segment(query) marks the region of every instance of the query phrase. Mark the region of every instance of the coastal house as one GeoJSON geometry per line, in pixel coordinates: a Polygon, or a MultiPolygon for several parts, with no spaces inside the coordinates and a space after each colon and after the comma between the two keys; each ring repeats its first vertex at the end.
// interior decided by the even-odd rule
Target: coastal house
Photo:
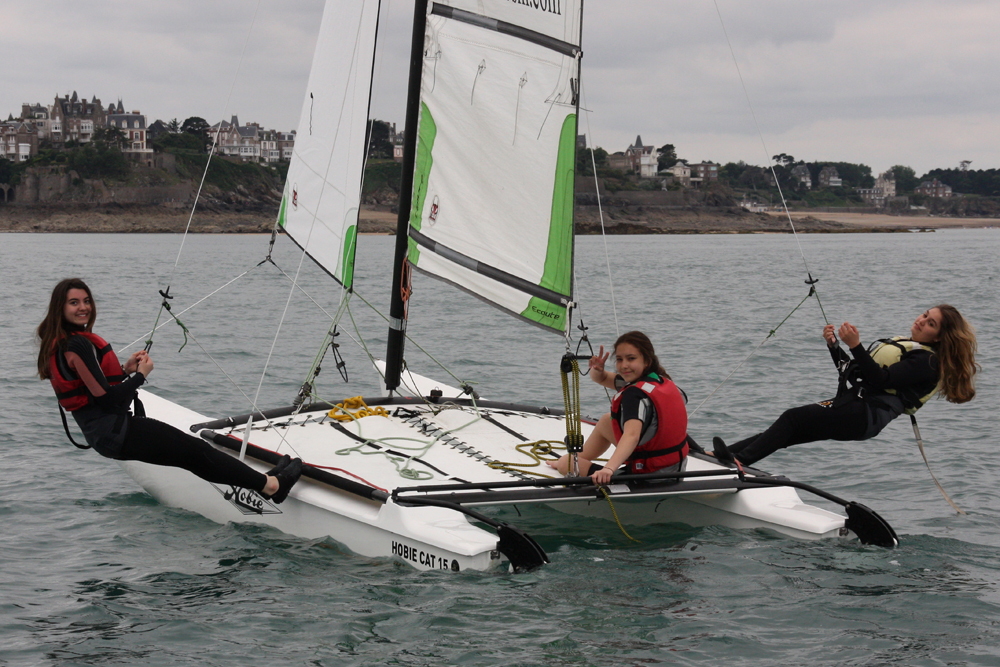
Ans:
{"type": "Polygon", "coordinates": [[[791,171],[791,177],[807,189],[812,189],[812,177],[807,166],[803,164],[795,166],[791,171]]]}
{"type": "Polygon", "coordinates": [[[162,120],[156,120],[146,128],[146,137],[147,143],[151,143],[157,137],[169,133],[169,130],[162,120]]]}
{"type": "Polygon", "coordinates": [[[856,189],[856,193],[861,196],[864,201],[870,205],[880,208],[884,208],[887,202],[896,196],[896,187],[894,174],[891,169],[879,175],[876,180],[873,188],[860,188],[856,189]]]}
{"type": "Polygon", "coordinates": [[[125,140],[122,151],[133,159],[144,161],[151,166],[152,161],[153,149],[147,145],[147,139],[146,116],[138,110],[126,111],[120,98],[116,106],[110,105],[107,112],[107,126],[117,128],[123,133],[125,140]]]}
{"type": "Polygon", "coordinates": [[[67,95],[61,98],[57,95],[50,109],[49,137],[54,144],[61,145],[68,141],[75,141],[81,143],[91,142],[95,128],[107,126],[107,116],[100,100],[94,96],[90,102],[82,98],[74,91],[71,96],[67,95]]]}
{"type": "Polygon", "coordinates": [[[693,186],[708,184],[718,181],[719,171],[720,164],[715,163],[705,162],[690,165],[691,175],[691,182],[693,186]]]}
{"type": "Polygon", "coordinates": [[[915,194],[938,198],[947,198],[953,196],[952,187],[942,183],[936,178],[929,181],[924,181],[913,190],[915,194]]]}
{"type": "Polygon", "coordinates": [[[11,120],[0,123],[0,159],[6,159],[13,162],[25,162],[38,153],[39,141],[38,132],[33,124],[19,120],[11,120]]]}
{"type": "Polygon", "coordinates": [[[274,130],[267,130],[260,133],[260,160],[265,163],[269,164],[278,163],[281,159],[281,152],[278,146],[278,132],[274,130]]]}
{"type": "Polygon", "coordinates": [[[610,169],[626,172],[631,171],[631,161],[624,152],[618,151],[608,156],[608,165],[610,169]]]}
{"type": "Polygon", "coordinates": [[[638,174],[640,178],[652,178],[657,175],[658,167],[658,157],[654,146],[647,146],[642,143],[641,136],[637,135],[635,144],[628,147],[624,153],[629,163],[629,170],[633,173],[638,174]]]}
{"type": "Polygon", "coordinates": [[[672,176],[675,182],[686,188],[692,187],[692,168],[683,161],[678,161],[675,165],[665,170],[666,173],[672,176]]]}
{"type": "Polygon", "coordinates": [[[828,165],[823,167],[818,176],[819,187],[827,188],[842,187],[843,183],[835,166],[828,165]]]}
{"type": "Polygon", "coordinates": [[[49,139],[51,121],[50,116],[50,108],[37,103],[31,104],[24,103],[22,109],[20,119],[23,122],[28,123],[35,127],[38,133],[38,140],[49,139]]]}
{"type": "Polygon", "coordinates": [[[243,125],[239,123],[238,116],[233,115],[230,122],[222,121],[211,127],[207,136],[214,137],[217,133],[216,152],[220,155],[237,158],[244,162],[261,162],[261,149],[260,140],[261,130],[259,124],[248,122],[243,125]]]}
{"type": "Polygon", "coordinates": [[[288,161],[292,158],[296,136],[296,131],[292,130],[291,132],[278,132],[278,146],[281,160],[288,161]]]}

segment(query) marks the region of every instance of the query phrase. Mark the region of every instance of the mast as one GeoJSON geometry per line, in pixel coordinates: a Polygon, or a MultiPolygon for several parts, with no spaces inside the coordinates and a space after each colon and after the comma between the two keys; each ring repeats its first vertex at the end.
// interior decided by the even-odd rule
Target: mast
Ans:
{"type": "Polygon", "coordinates": [[[428,0],[415,0],[407,103],[404,132],[404,144],[403,163],[398,211],[392,287],[389,315],[389,326],[385,376],[386,390],[391,392],[399,386],[404,351],[406,320],[406,304],[403,298],[403,288],[409,284],[409,270],[404,270],[408,248],[408,232],[410,211],[412,203],[412,192],[419,117],[421,80],[428,0]]]}

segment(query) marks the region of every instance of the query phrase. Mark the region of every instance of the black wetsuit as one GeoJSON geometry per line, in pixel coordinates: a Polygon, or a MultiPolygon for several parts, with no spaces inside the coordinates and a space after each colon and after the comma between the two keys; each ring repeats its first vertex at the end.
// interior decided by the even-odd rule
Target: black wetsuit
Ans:
{"type": "MultiPolygon", "coordinates": [[[[799,444],[828,439],[841,441],[864,440],[875,436],[893,419],[905,410],[904,402],[896,395],[885,393],[886,388],[917,396],[924,396],[934,390],[939,380],[939,369],[933,354],[925,350],[915,350],[905,355],[900,361],[885,368],[876,363],[864,347],[860,344],[850,350],[856,364],[864,389],[861,397],[846,396],[788,410],[767,430],[730,446],[729,449],[743,465],[751,465],[780,449],[799,444]]],[[[840,365],[851,360],[839,346],[829,348],[835,364],[840,365]]]]}
{"type": "MultiPolygon", "coordinates": [[[[138,371],[120,384],[110,385],[100,367],[94,345],[83,336],[70,336],[66,351],[76,353],[106,393],[99,398],[88,393],[89,404],[72,412],[88,443],[103,456],[119,460],[135,460],[152,464],[182,468],[207,481],[261,491],[266,483],[266,476],[232,457],[217,450],[201,439],[154,419],[131,415],[128,410],[137,390],[146,380],[138,371]]],[[[56,351],[60,374],[69,379],[76,379],[76,375],[69,367],[62,352],[56,351]]]]}

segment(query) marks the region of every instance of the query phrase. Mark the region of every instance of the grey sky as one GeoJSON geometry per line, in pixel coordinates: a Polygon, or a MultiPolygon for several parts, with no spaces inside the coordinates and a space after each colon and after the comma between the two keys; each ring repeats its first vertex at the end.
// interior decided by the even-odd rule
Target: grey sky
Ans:
{"type": "MultiPolygon", "coordinates": [[[[587,0],[584,24],[584,96],[591,113],[581,117],[581,131],[608,151],[623,150],[640,134],[646,144],[674,143],[682,159],[764,163],[768,154],[784,152],[801,159],[863,162],[879,172],[895,164],[910,164],[918,173],[972,159],[972,168],[1000,167],[1000,117],[996,112],[1000,90],[1000,2],[967,0],[810,1],[718,2],[768,148],[764,153],[713,1],[587,0]]],[[[142,110],[151,120],[202,116],[211,122],[235,114],[277,129],[292,129],[298,118],[322,6],[320,0],[262,0],[230,102],[226,103],[257,1],[251,0],[175,1],[168,3],[134,0],[13,2],[0,0],[0,60],[5,72],[0,94],[0,113],[17,115],[23,102],[51,104],[55,95],[76,92],[108,103],[122,97],[126,108],[142,110]]],[[[388,0],[383,6],[382,45],[372,115],[402,124],[411,6],[402,0],[388,0]]]]}

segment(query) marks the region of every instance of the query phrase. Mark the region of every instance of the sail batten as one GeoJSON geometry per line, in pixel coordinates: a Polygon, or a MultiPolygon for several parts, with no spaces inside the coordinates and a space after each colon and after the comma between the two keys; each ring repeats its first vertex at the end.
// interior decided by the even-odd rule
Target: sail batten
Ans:
{"type": "Polygon", "coordinates": [[[580,46],[580,0],[557,0],[523,4],[506,0],[441,0],[430,7],[425,35],[419,124],[409,225],[409,262],[418,270],[455,285],[512,314],[560,333],[568,329],[567,305],[572,302],[573,200],[580,46]]]}
{"type": "Polygon", "coordinates": [[[432,14],[441,16],[509,35],[537,44],[575,58],[580,52],[579,46],[552,37],[517,25],[460,9],[435,3],[430,10],[432,14]]]}

